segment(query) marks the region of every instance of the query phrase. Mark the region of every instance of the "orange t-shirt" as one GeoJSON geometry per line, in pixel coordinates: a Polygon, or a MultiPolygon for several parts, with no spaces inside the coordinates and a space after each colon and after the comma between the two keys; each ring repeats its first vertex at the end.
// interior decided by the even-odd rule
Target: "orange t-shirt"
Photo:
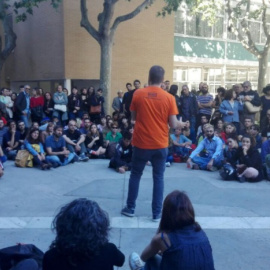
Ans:
{"type": "Polygon", "coordinates": [[[132,143],[135,146],[142,149],[157,149],[164,148],[168,147],[168,136],[169,130],[168,125],[169,115],[178,115],[178,110],[176,105],[175,98],[170,94],[158,87],[154,86],[150,86],[142,89],[137,89],[133,96],[132,102],[130,107],[130,111],[136,111],[136,123],[134,128],[133,139],[132,143]]]}

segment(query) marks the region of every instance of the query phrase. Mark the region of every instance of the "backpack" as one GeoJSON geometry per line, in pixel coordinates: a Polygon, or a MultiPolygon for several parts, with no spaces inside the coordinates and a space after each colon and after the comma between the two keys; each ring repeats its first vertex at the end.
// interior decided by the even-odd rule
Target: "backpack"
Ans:
{"type": "Polygon", "coordinates": [[[231,164],[224,164],[220,171],[219,172],[220,175],[222,179],[226,181],[230,180],[234,180],[238,179],[237,176],[236,170],[233,168],[231,164]]]}
{"type": "Polygon", "coordinates": [[[23,260],[28,259],[35,259],[39,266],[39,269],[42,269],[42,262],[44,254],[43,252],[34,245],[30,244],[19,244],[17,245],[8,247],[1,249],[0,250],[0,269],[3,270],[9,270],[18,263],[23,260]]]}
{"type": "Polygon", "coordinates": [[[19,150],[17,153],[16,157],[15,158],[15,165],[18,167],[23,167],[21,168],[27,167],[30,160],[29,157],[30,157],[30,153],[26,150],[19,150]]]}
{"type": "Polygon", "coordinates": [[[106,152],[105,154],[106,158],[111,159],[113,156],[114,158],[115,150],[116,152],[116,147],[118,143],[119,142],[111,142],[107,147],[106,152]]]}

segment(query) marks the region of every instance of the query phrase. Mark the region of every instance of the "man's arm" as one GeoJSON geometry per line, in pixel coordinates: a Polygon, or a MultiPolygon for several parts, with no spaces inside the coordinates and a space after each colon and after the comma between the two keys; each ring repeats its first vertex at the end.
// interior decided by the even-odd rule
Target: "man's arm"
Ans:
{"type": "Polygon", "coordinates": [[[76,146],[76,143],[74,142],[69,138],[65,135],[63,135],[64,140],[65,138],[66,143],[70,144],[74,146],[76,146]]]}
{"type": "Polygon", "coordinates": [[[85,136],[82,134],[81,134],[79,139],[77,143],[77,145],[79,145],[85,141],[85,136]]]}
{"type": "Polygon", "coordinates": [[[169,123],[170,127],[174,129],[177,128],[183,128],[185,127],[185,123],[181,121],[177,120],[176,115],[170,115],[169,118],[169,123]]]}
{"type": "Polygon", "coordinates": [[[47,150],[48,155],[62,155],[66,154],[66,150],[64,148],[63,151],[59,152],[53,152],[51,147],[46,147],[46,152],[47,150]]]}
{"type": "Polygon", "coordinates": [[[221,140],[222,139],[218,139],[217,141],[217,145],[216,150],[212,157],[212,159],[214,159],[218,156],[221,156],[223,151],[223,144],[221,140]]]}

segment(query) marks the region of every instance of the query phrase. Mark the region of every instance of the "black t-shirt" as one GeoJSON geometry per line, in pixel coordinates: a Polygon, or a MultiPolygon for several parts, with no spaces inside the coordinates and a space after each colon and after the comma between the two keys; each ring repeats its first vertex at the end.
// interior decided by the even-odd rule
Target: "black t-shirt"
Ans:
{"type": "Polygon", "coordinates": [[[76,266],[71,265],[68,261],[66,255],[61,254],[54,248],[47,251],[44,256],[43,263],[43,270],[113,270],[113,266],[117,266],[120,267],[124,264],[125,258],[124,254],[112,243],[107,243],[100,251],[99,255],[88,259],[84,259],[82,258],[76,266]]]}
{"type": "Polygon", "coordinates": [[[74,142],[77,142],[79,139],[81,135],[81,132],[79,130],[75,130],[72,134],[69,129],[68,129],[64,131],[64,134],[70,139],[74,142]]]}

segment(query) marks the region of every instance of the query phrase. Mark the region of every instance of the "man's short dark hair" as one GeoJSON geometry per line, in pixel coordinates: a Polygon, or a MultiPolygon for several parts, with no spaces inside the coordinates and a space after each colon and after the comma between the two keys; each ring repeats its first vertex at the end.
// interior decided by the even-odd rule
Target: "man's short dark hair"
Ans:
{"type": "Polygon", "coordinates": [[[140,80],[136,79],[135,81],[134,79],[133,85],[134,83],[134,86],[137,81],[140,85],[141,84],[140,80]]]}
{"type": "Polygon", "coordinates": [[[56,125],[55,127],[54,125],[54,130],[53,128],[54,132],[58,129],[62,129],[63,131],[63,127],[60,125],[56,125]]]}
{"type": "Polygon", "coordinates": [[[162,83],[164,79],[165,71],[161,66],[155,65],[156,66],[152,66],[149,71],[149,83],[152,84],[158,84],[162,83]]]}
{"type": "Polygon", "coordinates": [[[131,86],[133,85],[130,83],[126,83],[126,89],[128,85],[131,86]]]}
{"type": "Polygon", "coordinates": [[[126,131],[125,133],[124,131],[123,138],[125,140],[131,140],[132,138],[132,134],[130,132],[126,131]]]}

